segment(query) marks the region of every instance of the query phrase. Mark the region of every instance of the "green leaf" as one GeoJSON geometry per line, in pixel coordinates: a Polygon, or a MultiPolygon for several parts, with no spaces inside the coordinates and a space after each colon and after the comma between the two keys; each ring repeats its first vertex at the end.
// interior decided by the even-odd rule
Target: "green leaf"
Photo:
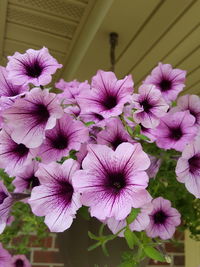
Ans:
{"type": "Polygon", "coordinates": [[[132,223],[136,218],[140,211],[140,208],[133,208],[131,211],[131,212],[126,219],[126,221],[128,225],[132,223]]]}
{"type": "Polygon", "coordinates": [[[103,243],[102,246],[103,254],[104,252],[105,256],[107,256],[108,258],[109,254],[108,251],[106,247],[106,243],[103,243]]]}
{"type": "Polygon", "coordinates": [[[69,155],[69,157],[75,160],[77,159],[76,154],[78,151],[74,150],[70,150],[69,155]]]}
{"type": "Polygon", "coordinates": [[[140,134],[141,128],[141,127],[138,123],[134,128],[134,134],[136,135],[140,134]]]}
{"type": "Polygon", "coordinates": [[[133,122],[134,122],[133,118],[131,117],[127,117],[127,119],[133,122]]]}
{"type": "Polygon", "coordinates": [[[166,262],[165,256],[156,249],[152,247],[148,246],[145,246],[144,249],[145,254],[150,258],[154,260],[156,260],[162,262],[166,262]]]}
{"type": "Polygon", "coordinates": [[[88,235],[91,239],[96,240],[100,240],[101,238],[95,235],[89,231],[88,230],[88,235]]]}
{"type": "Polygon", "coordinates": [[[135,240],[133,232],[127,227],[124,233],[125,238],[130,249],[133,249],[135,242],[135,240]]]}
{"type": "Polygon", "coordinates": [[[91,121],[83,123],[86,125],[84,126],[90,127],[88,126],[92,125],[96,123],[94,121],[91,121]]]}
{"type": "Polygon", "coordinates": [[[131,127],[130,126],[126,126],[126,128],[128,132],[130,135],[131,136],[133,136],[134,133],[131,127]]]}
{"type": "Polygon", "coordinates": [[[84,206],[83,206],[79,209],[78,213],[79,212],[82,217],[86,220],[89,220],[90,219],[90,215],[88,211],[88,207],[84,206]]]}
{"type": "Polygon", "coordinates": [[[142,140],[146,141],[150,141],[150,139],[146,136],[142,134],[135,134],[135,138],[136,137],[142,140]]]}
{"type": "Polygon", "coordinates": [[[101,245],[101,242],[100,241],[94,244],[89,247],[88,246],[88,251],[92,251],[93,250],[101,245]]]}

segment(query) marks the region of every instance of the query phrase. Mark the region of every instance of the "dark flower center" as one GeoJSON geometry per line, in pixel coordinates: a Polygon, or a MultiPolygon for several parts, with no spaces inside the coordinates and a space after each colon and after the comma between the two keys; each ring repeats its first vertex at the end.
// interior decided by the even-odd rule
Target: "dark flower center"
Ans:
{"type": "Polygon", "coordinates": [[[36,78],[40,76],[44,68],[38,60],[39,59],[35,59],[34,61],[30,63],[31,62],[28,62],[24,64],[26,75],[30,77],[36,78]]]}
{"type": "Polygon", "coordinates": [[[107,184],[106,186],[110,189],[111,189],[114,194],[118,194],[121,190],[122,189],[126,186],[126,180],[124,174],[125,173],[119,172],[111,172],[107,174],[107,184]]]}
{"type": "Polygon", "coordinates": [[[0,204],[2,204],[5,198],[9,197],[8,196],[5,192],[0,192],[0,204]]]}
{"type": "Polygon", "coordinates": [[[67,137],[60,133],[56,138],[52,140],[52,146],[56,149],[61,150],[67,148],[68,144],[68,139],[67,137]]]}
{"type": "Polygon", "coordinates": [[[66,205],[70,203],[73,195],[74,190],[71,184],[68,182],[64,180],[63,181],[59,181],[59,185],[57,189],[57,194],[60,201],[66,205]]]}
{"type": "Polygon", "coordinates": [[[161,88],[161,91],[166,91],[170,90],[172,86],[172,82],[170,80],[164,79],[159,83],[159,87],[161,88]]]}
{"type": "Polygon", "coordinates": [[[39,179],[33,175],[29,180],[29,184],[28,188],[31,189],[32,189],[36,186],[39,186],[40,184],[39,179]]]}
{"type": "Polygon", "coordinates": [[[200,154],[197,154],[195,155],[191,158],[188,160],[189,166],[189,171],[192,173],[199,172],[200,174],[200,154]]]}
{"type": "Polygon", "coordinates": [[[117,97],[113,95],[107,95],[104,100],[102,104],[103,104],[104,107],[108,110],[112,109],[113,108],[117,105],[117,97]]]}
{"type": "Polygon", "coordinates": [[[126,141],[124,140],[119,136],[114,137],[116,138],[111,142],[111,144],[114,150],[122,143],[126,141]]]}
{"type": "Polygon", "coordinates": [[[179,127],[175,128],[174,128],[170,130],[170,138],[177,141],[180,139],[181,139],[181,138],[183,135],[182,129],[179,127]]]}
{"type": "Polygon", "coordinates": [[[23,157],[27,155],[29,151],[29,150],[25,145],[20,143],[19,145],[18,143],[13,151],[15,153],[20,157],[23,157]]]}
{"type": "Polygon", "coordinates": [[[48,110],[46,106],[43,104],[37,104],[36,111],[35,109],[35,114],[37,117],[37,121],[39,124],[42,123],[46,123],[48,120],[50,115],[48,110]]]}
{"type": "Polygon", "coordinates": [[[152,106],[146,98],[145,100],[144,100],[139,104],[142,106],[143,106],[144,111],[147,112],[152,108],[152,106]]]}
{"type": "Polygon", "coordinates": [[[15,263],[15,267],[24,267],[24,261],[20,259],[18,259],[15,263]]]}
{"type": "Polygon", "coordinates": [[[93,114],[95,118],[96,118],[100,121],[104,119],[105,118],[101,115],[97,113],[95,113],[93,114]]]}
{"type": "Polygon", "coordinates": [[[168,216],[164,211],[160,210],[158,211],[153,215],[153,219],[155,224],[164,224],[166,220],[168,217],[168,216]]]}

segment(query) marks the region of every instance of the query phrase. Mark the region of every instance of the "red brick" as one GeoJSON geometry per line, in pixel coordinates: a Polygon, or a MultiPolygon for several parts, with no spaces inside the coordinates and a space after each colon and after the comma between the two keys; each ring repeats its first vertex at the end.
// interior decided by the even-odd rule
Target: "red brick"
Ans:
{"type": "MultiPolygon", "coordinates": [[[[51,248],[52,244],[52,237],[50,236],[45,237],[45,238],[38,241],[36,240],[38,239],[37,236],[30,236],[29,242],[28,246],[31,247],[40,247],[51,248]]],[[[12,242],[16,245],[20,243],[21,241],[22,243],[22,240],[23,236],[19,236],[15,238],[14,238],[12,242]]]]}
{"type": "Polygon", "coordinates": [[[55,248],[58,248],[59,250],[59,244],[57,236],[55,238],[55,248]]]}
{"type": "Polygon", "coordinates": [[[157,262],[151,259],[150,260],[148,264],[149,265],[155,265],[156,266],[157,265],[170,266],[170,264],[165,262],[157,262]]]}
{"type": "Polygon", "coordinates": [[[52,237],[50,236],[48,236],[43,239],[39,241],[36,240],[38,239],[37,236],[32,236],[30,237],[29,246],[32,247],[40,247],[51,248],[52,246],[52,237]]]}
{"type": "Polygon", "coordinates": [[[174,235],[174,238],[180,240],[184,240],[185,237],[184,232],[176,231],[174,235]]]}
{"type": "Polygon", "coordinates": [[[183,256],[174,256],[174,264],[176,265],[180,265],[184,266],[185,264],[185,257],[183,256]]]}
{"type": "Polygon", "coordinates": [[[61,260],[61,256],[59,252],[49,251],[34,251],[34,263],[63,263],[62,258],[61,260]]]}
{"type": "Polygon", "coordinates": [[[169,252],[178,252],[182,253],[180,252],[184,253],[184,244],[182,243],[178,243],[180,244],[175,245],[171,243],[166,243],[165,246],[166,251],[169,252]]]}
{"type": "Polygon", "coordinates": [[[33,267],[50,267],[52,265],[33,265],[35,264],[31,265],[33,267]]]}

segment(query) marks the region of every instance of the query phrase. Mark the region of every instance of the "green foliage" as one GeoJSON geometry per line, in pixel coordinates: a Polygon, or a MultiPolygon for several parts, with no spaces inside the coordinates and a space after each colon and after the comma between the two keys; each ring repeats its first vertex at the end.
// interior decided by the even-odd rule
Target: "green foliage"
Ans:
{"type": "Polygon", "coordinates": [[[160,252],[154,248],[150,246],[144,246],[144,253],[150,258],[154,260],[161,261],[159,262],[164,262],[166,261],[164,255],[160,252]]]}

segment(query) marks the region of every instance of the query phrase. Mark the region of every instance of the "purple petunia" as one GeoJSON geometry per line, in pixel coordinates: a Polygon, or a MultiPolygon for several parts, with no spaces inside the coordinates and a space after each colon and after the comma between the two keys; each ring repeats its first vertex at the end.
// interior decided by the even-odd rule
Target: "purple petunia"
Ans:
{"type": "Polygon", "coordinates": [[[15,187],[15,188],[14,192],[19,193],[21,193],[25,191],[25,190],[30,191],[36,186],[39,186],[40,184],[39,180],[36,176],[36,172],[38,169],[39,162],[38,162],[34,160],[30,164],[19,169],[20,170],[16,173],[15,178],[12,183],[15,187]]]}
{"type": "Polygon", "coordinates": [[[13,176],[24,166],[31,163],[32,159],[32,158],[36,157],[37,153],[37,149],[31,149],[27,147],[23,144],[21,143],[17,143],[11,138],[13,131],[10,127],[5,127],[1,130],[0,135],[0,167],[5,169],[5,170],[9,175],[13,176]]]}
{"type": "Polygon", "coordinates": [[[184,84],[186,75],[186,71],[179,69],[173,69],[171,65],[169,64],[165,64],[159,63],[158,66],[153,69],[151,73],[145,80],[142,84],[150,84],[155,85],[157,89],[161,91],[163,98],[167,101],[165,102],[170,102],[175,100],[180,92],[182,91],[185,86],[184,84]]]}
{"type": "Polygon", "coordinates": [[[199,127],[200,127],[200,100],[199,96],[195,95],[186,95],[179,97],[177,101],[177,106],[171,109],[171,112],[180,111],[186,111],[188,110],[192,116],[193,115],[195,118],[195,125],[199,127]]]}
{"type": "Polygon", "coordinates": [[[46,130],[51,129],[56,125],[56,120],[62,117],[63,111],[58,102],[56,94],[52,93],[47,90],[42,90],[39,88],[33,88],[25,97],[16,100],[12,107],[4,111],[3,115],[7,124],[11,125],[14,129],[12,133],[12,137],[15,142],[24,144],[28,147],[32,148],[37,147],[41,145],[44,139],[46,130]]]}
{"type": "Polygon", "coordinates": [[[11,267],[31,267],[31,265],[29,261],[26,257],[25,255],[14,255],[12,258],[11,263],[11,267]]]}
{"type": "Polygon", "coordinates": [[[2,244],[0,242],[0,267],[11,267],[11,260],[12,258],[10,254],[7,250],[3,248],[2,244]]]}
{"type": "Polygon", "coordinates": [[[74,184],[82,195],[82,201],[83,205],[89,206],[91,215],[96,217],[100,220],[104,220],[107,218],[113,217],[117,220],[123,220],[130,212],[132,207],[138,208],[149,202],[150,197],[148,193],[145,189],[147,187],[149,178],[145,172],[145,170],[149,167],[150,163],[148,156],[143,152],[140,144],[121,143],[115,151],[104,145],[88,145],[88,153],[82,163],[83,170],[80,170],[75,173],[74,180],[74,184]]]}
{"type": "Polygon", "coordinates": [[[58,95],[59,98],[62,99],[62,103],[65,104],[77,104],[77,102],[76,98],[83,92],[86,94],[90,88],[90,86],[88,83],[88,81],[83,82],[79,82],[76,80],[70,82],[66,82],[62,79],[57,83],[55,84],[56,88],[63,90],[63,92],[59,94],[58,95]]]}
{"type": "Polygon", "coordinates": [[[112,116],[116,116],[122,113],[124,104],[131,101],[131,94],[133,91],[133,81],[131,75],[127,76],[122,80],[118,80],[113,72],[106,72],[99,70],[96,75],[92,78],[91,89],[87,94],[84,92],[80,94],[77,100],[83,114],[92,113],[100,115],[104,118],[108,118],[112,116]]]}
{"type": "Polygon", "coordinates": [[[182,183],[185,183],[185,185],[188,191],[193,194],[196,198],[200,198],[200,137],[197,137],[195,141],[187,145],[184,149],[182,155],[179,159],[177,163],[176,170],[177,180],[182,183]]]}
{"type": "Polygon", "coordinates": [[[67,156],[70,150],[79,150],[81,143],[88,141],[89,137],[89,133],[88,129],[82,122],[74,120],[73,119],[70,115],[64,114],[64,115],[61,119],[57,120],[57,124],[56,125],[53,129],[46,131],[46,138],[44,142],[41,146],[39,151],[39,155],[42,159],[43,162],[48,163],[52,161],[60,160],[63,156],[67,156]]]}
{"type": "Polygon", "coordinates": [[[151,155],[148,155],[150,159],[151,163],[149,167],[146,171],[149,177],[150,178],[154,178],[158,172],[161,164],[161,159],[151,155]]]}
{"type": "Polygon", "coordinates": [[[41,185],[33,188],[29,202],[30,205],[34,214],[38,216],[45,216],[45,222],[51,231],[56,232],[61,232],[65,230],[70,227],[75,217],[76,211],[81,207],[80,196],[73,184],[74,175],[75,171],[79,169],[79,164],[71,159],[67,159],[62,165],[57,163],[52,163],[48,165],[41,164],[36,174],[39,179],[41,185]]]}
{"type": "Polygon", "coordinates": [[[133,105],[136,110],[133,115],[134,121],[137,123],[141,123],[144,127],[149,128],[155,128],[159,123],[159,119],[165,115],[169,107],[164,100],[161,93],[155,86],[151,85],[142,85],[139,89],[139,94],[133,94],[133,105]]]}
{"type": "Polygon", "coordinates": [[[102,131],[97,134],[97,143],[99,144],[103,144],[107,145],[111,147],[115,150],[118,146],[119,145],[124,142],[135,143],[135,142],[130,136],[124,128],[122,122],[117,118],[111,118],[113,119],[109,119],[106,124],[106,129],[102,131]]]}
{"type": "Polygon", "coordinates": [[[181,223],[180,218],[181,217],[179,213],[176,209],[171,207],[171,202],[161,197],[158,197],[152,201],[153,209],[153,210],[150,214],[150,222],[146,229],[147,235],[152,238],[159,237],[164,240],[169,239],[172,237],[175,231],[177,226],[181,223]]]}
{"type": "Polygon", "coordinates": [[[6,187],[4,185],[2,181],[0,181],[0,232],[1,234],[4,230],[6,226],[9,221],[9,217],[10,209],[13,203],[13,199],[11,195],[8,191],[6,187]]]}
{"type": "Polygon", "coordinates": [[[28,49],[25,54],[21,54],[17,52],[12,56],[8,56],[8,63],[6,69],[8,72],[8,77],[14,84],[18,85],[22,85],[31,83],[36,86],[42,86],[46,85],[50,83],[52,79],[52,74],[54,74],[58,68],[62,68],[62,64],[58,64],[57,60],[50,55],[47,48],[43,47],[42,49],[38,50],[28,49]]]}
{"type": "MultiPolygon", "coordinates": [[[[139,232],[146,229],[150,222],[149,214],[151,213],[153,208],[151,203],[148,203],[141,207],[140,211],[137,216],[135,220],[129,225],[129,228],[133,231],[139,231],[139,232]]],[[[126,220],[122,220],[118,221],[114,218],[113,217],[106,220],[106,224],[107,224],[109,229],[115,234],[127,225],[126,220]]],[[[119,236],[122,237],[124,236],[124,229],[123,231],[119,233],[119,236]]]]}
{"type": "Polygon", "coordinates": [[[8,79],[8,74],[5,68],[0,66],[0,104],[1,108],[6,108],[13,104],[16,98],[28,91],[28,86],[24,85],[14,85],[11,80],[8,79]]]}
{"type": "Polygon", "coordinates": [[[187,143],[188,143],[193,140],[197,132],[197,128],[194,124],[195,120],[194,116],[190,115],[188,111],[183,112],[169,113],[161,119],[160,123],[156,129],[155,130],[155,134],[157,139],[156,142],[157,146],[161,148],[168,149],[172,149],[172,148],[178,151],[182,151],[187,143]]]}

